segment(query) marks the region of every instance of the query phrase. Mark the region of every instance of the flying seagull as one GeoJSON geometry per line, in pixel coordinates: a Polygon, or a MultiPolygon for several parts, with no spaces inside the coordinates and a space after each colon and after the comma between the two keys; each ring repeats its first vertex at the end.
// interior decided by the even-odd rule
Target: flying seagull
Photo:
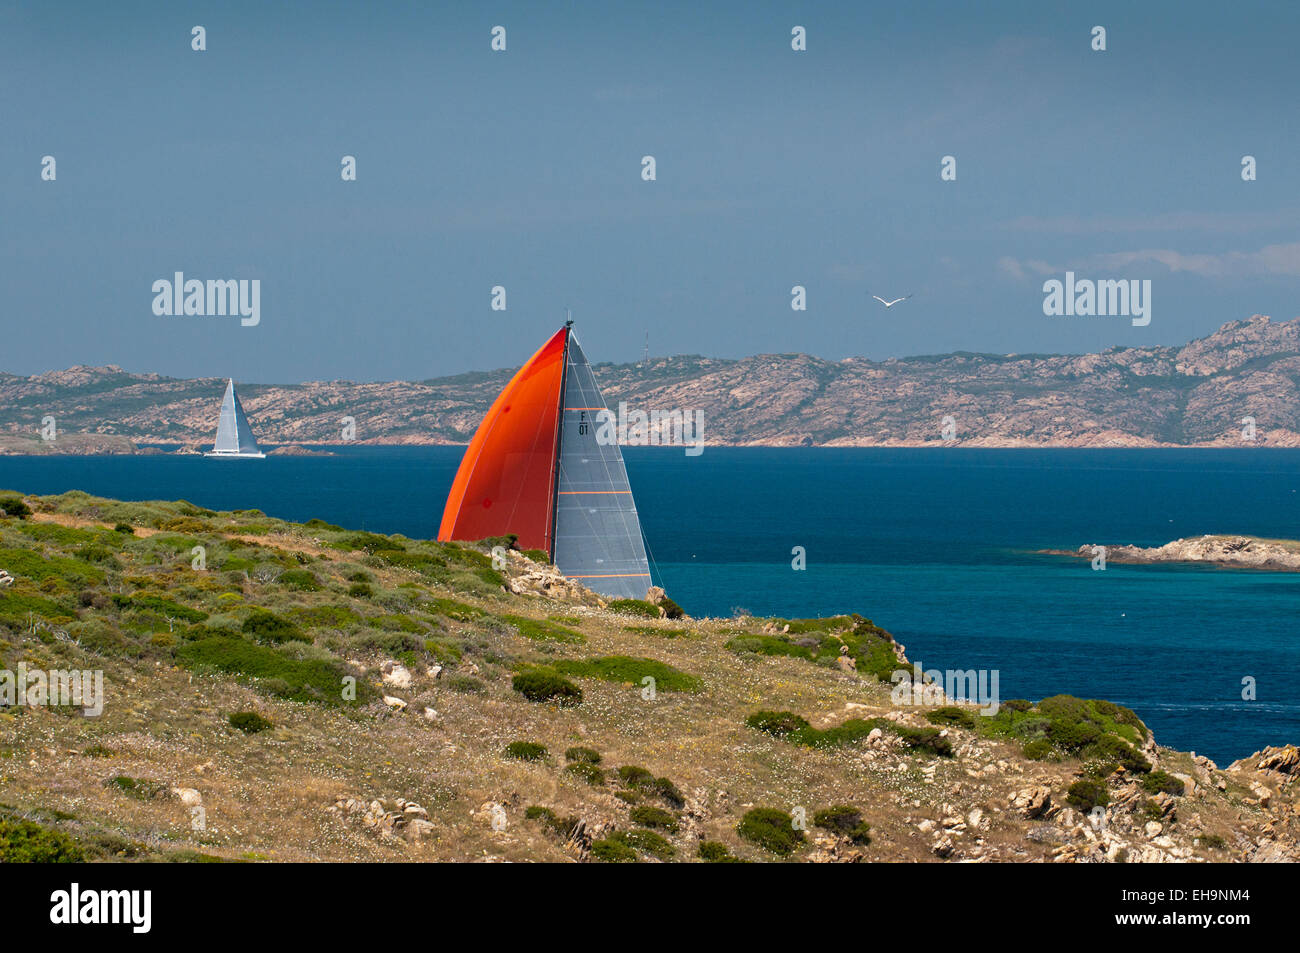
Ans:
{"type": "Polygon", "coordinates": [[[875,300],[880,301],[887,309],[902,301],[906,300],[913,295],[908,295],[891,301],[887,301],[879,296],[873,295],[872,296],[875,300]]]}

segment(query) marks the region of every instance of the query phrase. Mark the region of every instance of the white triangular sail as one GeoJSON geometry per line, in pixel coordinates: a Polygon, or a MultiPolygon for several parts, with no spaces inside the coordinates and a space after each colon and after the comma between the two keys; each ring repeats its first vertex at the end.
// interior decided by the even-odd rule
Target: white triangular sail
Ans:
{"type": "Polygon", "coordinates": [[[605,596],[644,599],[652,582],[639,519],[618,441],[598,441],[597,413],[607,408],[584,353],[571,331],[566,354],[556,488],[554,559],[556,567],[566,576],[605,596]]]}
{"type": "Polygon", "coordinates": [[[264,458],[265,454],[260,451],[233,385],[233,380],[229,380],[220,411],[216,438],[213,449],[207,456],[264,458]]]}

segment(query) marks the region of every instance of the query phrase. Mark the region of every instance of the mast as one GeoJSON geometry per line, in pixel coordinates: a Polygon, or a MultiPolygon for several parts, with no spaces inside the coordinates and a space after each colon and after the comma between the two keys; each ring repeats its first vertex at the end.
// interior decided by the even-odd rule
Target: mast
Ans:
{"type": "Polygon", "coordinates": [[[572,332],[573,321],[571,317],[571,310],[566,309],[566,314],[564,347],[561,362],[561,376],[558,399],[556,435],[552,464],[550,505],[551,511],[548,545],[548,557],[554,565],[558,517],[558,505],[559,467],[564,418],[569,348],[572,332]]]}

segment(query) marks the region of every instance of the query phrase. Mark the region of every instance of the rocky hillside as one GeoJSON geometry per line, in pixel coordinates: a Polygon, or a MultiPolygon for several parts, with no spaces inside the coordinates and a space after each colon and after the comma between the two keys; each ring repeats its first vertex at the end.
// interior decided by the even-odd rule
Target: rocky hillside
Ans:
{"type": "Polygon", "coordinates": [[[1004,701],[995,714],[950,701],[932,684],[891,692],[890,676],[907,665],[903,647],[865,617],[691,619],[657,591],[645,601],[606,602],[521,552],[495,564],[486,550],[353,532],[318,521],[291,525],[252,511],[218,513],[187,504],[121,503],[74,492],[55,497],[0,497],[0,861],[75,859],[110,860],[809,861],[1275,861],[1300,859],[1296,748],[1273,748],[1224,769],[1201,757],[1160,747],[1136,713],[1115,704],[1069,697],[1004,701]],[[101,671],[103,694],[48,703],[14,685],[56,671],[101,671]]]}
{"type": "MultiPolygon", "coordinates": [[[[654,358],[647,366],[599,364],[595,372],[612,407],[625,400],[630,408],[702,411],[707,443],[741,445],[938,445],[944,418],[951,415],[955,443],[978,446],[1152,446],[1163,445],[1300,446],[1300,319],[1277,323],[1257,314],[1182,347],[1117,348],[1091,355],[995,355],[964,353],[874,361],[856,358],[833,362],[805,355],[763,355],[736,361],[690,357],[654,358]],[[1243,417],[1255,419],[1255,441],[1242,440],[1243,417]]],[[[357,383],[335,381],[279,386],[244,385],[239,392],[260,439],[267,444],[342,443],[343,417],[354,418],[357,441],[371,443],[465,443],[511,369],[417,382],[357,383]]],[[[78,367],[29,378],[0,374],[0,432],[33,433],[44,415],[55,416],[61,432],[120,435],[138,442],[197,444],[211,441],[224,382],[129,374],[116,367],[78,367]]]]}

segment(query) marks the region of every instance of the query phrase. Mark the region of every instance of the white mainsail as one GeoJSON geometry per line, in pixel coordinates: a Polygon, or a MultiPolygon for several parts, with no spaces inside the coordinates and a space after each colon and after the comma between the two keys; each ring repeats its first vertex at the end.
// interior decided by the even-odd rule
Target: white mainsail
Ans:
{"type": "Polygon", "coordinates": [[[617,598],[645,599],[651,578],[637,510],[618,443],[604,444],[596,438],[598,413],[607,409],[588,360],[571,330],[568,341],[561,410],[556,488],[554,563],[565,576],[575,579],[600,594],[617,598]]]}
{"type": "Polygon", "coordinates": [[[231,378],[224,396],[220,412],[216,437],[213,450],[204,456],[212,457],[264,458],[265,454],[260,451],[235,390],[231,378]]]}

